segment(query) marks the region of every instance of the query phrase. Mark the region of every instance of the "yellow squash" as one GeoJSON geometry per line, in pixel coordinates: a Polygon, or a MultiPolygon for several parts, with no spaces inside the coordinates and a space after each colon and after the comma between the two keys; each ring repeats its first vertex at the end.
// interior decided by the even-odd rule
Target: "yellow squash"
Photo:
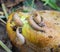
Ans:
{"type": "MultiPolygon", "coordinates": [[[[40,11],[39,13],[40,13],[40,15],[44,18],[45,21],[44,22],[45,23],[46,27],[44,27],[45,32],[46,31],[46,33],[43,33],[43,32],[37,31],[32,28],[31,27],[28,23],[24,24],[22,28],[22,34],[25,38],[27,40],[35,45],[42,48],[44,47],[55,47],[56,45],[59,45],[60,42],[60,30],[59,30],[60,26],[54,23],[59,23],[60,24],[60,18],[59,17],[60,17],[60,12],[57,12],[57,11],[40,11]],[[58,16],[57,20],[54,19],[58,16]],[[58,18],[59,18],[59,19],[58,18]]],[[[13,13],[9,17],[8,21],[7,21],[7,32],[9,37],[10,37],[10,40],[12,41],[13,44],[17,44],[16,39],[17,36],[16,36],[16,32],[14,31],[13,30],[12,28],[11,25],[13,25],[13,24],[11,24],[12,18],[13,18],[13,13]]],[[[21,13],[19,15],[21,15],[21,13]]],[[[23,15],[24,16],[24,15],[23,15]]]]}

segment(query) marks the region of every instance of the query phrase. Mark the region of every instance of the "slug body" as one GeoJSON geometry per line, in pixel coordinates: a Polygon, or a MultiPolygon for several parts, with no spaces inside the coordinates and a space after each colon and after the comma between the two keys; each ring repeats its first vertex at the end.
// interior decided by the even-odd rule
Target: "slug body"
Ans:
{"type": "Polygon", "coordinates": [[[21,26],[23,26],[23,23],[20,18],[18,14],[16,12],[13,17],[14,22],[18,25],[21,26]]]}
{"type": "Polygon", "coordinates": [[[16,34],[18,38],[20,41],[20,45],[23,45],[25,43],[25,39],[23,35],[20,33],[19,32],[19,26],[16,31],[16,34]]]}
{"type": "Polygon", "coordinates": [[[29,24],[35,29],[37,30],[41,30],[42,28],[35,23],[32,16],[28,19],[29,24]]]}
{"type": "Polygon", "coordinates": [[[38,12],[34,12],[33,16],[34,14],[34,18],[33,18],[37,24],[40,24],[41,20],[41,17],[39,13],[38,12]]]}

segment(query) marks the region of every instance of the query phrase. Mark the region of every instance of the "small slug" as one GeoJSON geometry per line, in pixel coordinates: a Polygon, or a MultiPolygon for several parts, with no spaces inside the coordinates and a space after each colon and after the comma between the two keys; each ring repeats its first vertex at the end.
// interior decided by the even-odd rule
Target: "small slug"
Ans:
{"type": "Polygon", "coordinates": [[[41,17],[39,13],[37,12],[35,12],[33,17],[35,18],[33,18],[36,23],[39,24],[41,21],[41,17]]]}
{"type": "Polygon", "coordinates": [[[25,39],[23,35],[20,33],[19,32],[19,28],[20,28],[19,26],[16,30],[16,34],[20,42],[20,45],[23,45],[25,43],[25,39]]]}
{"type": "Polygon", "coordinates": [[[35,29],[38,30],[42,30],[42,28],[35,23],[35,20],[34,22],[32,15],[28,20],[29,24],[35,29]]]}
{"type": "Polygon", "coordinates": [[[17,13],[15,13],[13,17],[14,22],[15,20],[16,25],[21,26],[23,26],[23,23],[17,13]]]}

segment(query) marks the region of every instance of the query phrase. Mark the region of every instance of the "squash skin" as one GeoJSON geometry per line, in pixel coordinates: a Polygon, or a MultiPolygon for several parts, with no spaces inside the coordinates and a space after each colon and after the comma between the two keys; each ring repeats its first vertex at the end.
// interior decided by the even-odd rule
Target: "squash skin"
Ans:
{"type": "MultiPolygon", "coordinates": [[[[55,44],[54,43],[56,43],[55,40],[57,41],[57,43],[59,43],[59,41],[57,41],[60,36],[59,33],[57,34],[57,39],[55,39],[55,40],[51,38],[46,37],[42,33],[38,32],[30,28],[30,26],[27,24],[23,26],[23,28],[22,28],[22,33],[26,39],[26,40],[30,41],[32,43],[35,45],[41,48],[44,48],[44,47],[49,47],[49,46],[55,47],[55,44]],[[52,40],[54,40],[53,42],[53,44],[51,44],[52,40]],[[26,28],[26,27],[28,27],[26,28]]],[[[16,46],[17,46],[17,42],[15,40],[16,40],[16,32],[13,31],[13,29],[11,28],[11,24],[10,23],[13,17],[12,16],[14,15],[12,14],[9,17],[8,21],[7,21],[7,33],[8,33],[8,35],[13,44],[16,46]],[[14,37],[12,38],[12,37],[14,37]]],[[[48,24],[50,26],[50,25],[48,24]]],[[[60,39],[59,39],[60,40],[60,39]]]]}
{"type": "MultiPolygon", "coordinates": [[[[15,40],[16,36],[16,34],[11,27],[11,23],[10,23],[12,19],[13,14],[12,13],[9,17],[8,22],[7,20],[7,25],[6,25],[8,36],[12,42],[15,40]],[[12,37],[13,37],[13,38],[12,39],[12,37]]],[[[14,43],[15,43],[15,42],[14,41],[14,43]]]]}
{"type": "Polygon", "coordinates": [[[43,37],[45,36],[40,32],[38,32],[30,28],[28,24],[26,26],[25,24],[23,28],[22,29],[22,33],[26,39],[38,47],[42,48],[48,46],[48,44],[49,44],[51,40],[47,37],[43,37]],[[26,27],[27,27],[27,28],[26,29],[26,27]]]}

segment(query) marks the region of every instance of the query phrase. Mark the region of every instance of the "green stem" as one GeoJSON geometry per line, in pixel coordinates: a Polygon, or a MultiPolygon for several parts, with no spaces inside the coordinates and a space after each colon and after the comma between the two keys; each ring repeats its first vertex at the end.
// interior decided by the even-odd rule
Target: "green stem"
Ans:
{"type": "Polygon", "coordinates": [[[4,23],[5,25],[6,23],[6,22],[0,18],[0,21],[4,23]]]}
{"type": "Polygon", "coordinates": [[[8,20],[8,15],[5,5],[3,1],[1,1],[2,4],[1,5],[6,17],[8,20]]]}
{"type": "Polygon", "coordinates": [[[13,52],[3,43],[0,39],[0,45],[8,52],[13,52]]]}
{"type": "Polygon", "coordinates": [[[47,5],[49,2],[49,0],[46,0],[44,4],[45,5],[47,5]]]}

